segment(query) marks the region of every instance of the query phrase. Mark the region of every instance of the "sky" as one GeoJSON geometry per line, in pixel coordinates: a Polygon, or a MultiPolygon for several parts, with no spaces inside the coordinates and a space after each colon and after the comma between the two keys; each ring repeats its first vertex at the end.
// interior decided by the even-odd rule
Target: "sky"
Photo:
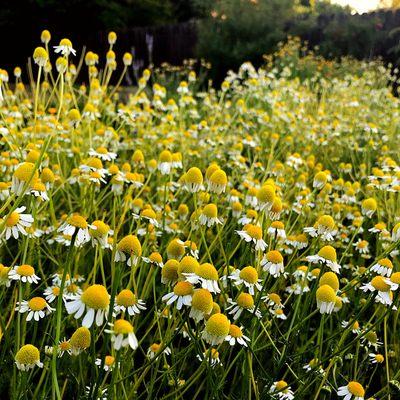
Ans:
{"type": "Polygon", "coordinates": [[[356,11],[360,13],[369,11],[376,8],[379,2],[379,0],[331,0],[332,4],[333,3],[344,5],[348,5],[355,9],[356,11]]]}

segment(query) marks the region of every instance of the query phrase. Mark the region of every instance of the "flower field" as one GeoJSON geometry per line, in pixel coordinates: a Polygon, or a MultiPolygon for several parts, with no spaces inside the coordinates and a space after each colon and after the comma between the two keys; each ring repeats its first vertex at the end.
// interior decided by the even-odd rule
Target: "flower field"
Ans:
{"type": "Polygon", "coordinates": [[[132,63],[132,56],[114,54],[115,34],[111,33],[105,58],[90,51],[79,55],[68,38],[53,46],[49,31],[42,31],[42,47],[35,48],[28,73],[0,71],[1,90],[0,221],[0,351],[1,355],[0,398],[25,399],[349,399],[400,399],[399,249],[400,241],[400,124],[399,101],[392,93],[390,71],[380,63],[344,60],[340,63],[323,60],[310,52],[301,56],[296,39],[284,46],[259,69],[246,62],[237,73],[230,72],[218,89],[203,84],[191,65],[173,72],[144,70],[137,86],[126,92],[119,87],[132,63]],[[123,73],[117,77],[117,61],[123,73]]]}

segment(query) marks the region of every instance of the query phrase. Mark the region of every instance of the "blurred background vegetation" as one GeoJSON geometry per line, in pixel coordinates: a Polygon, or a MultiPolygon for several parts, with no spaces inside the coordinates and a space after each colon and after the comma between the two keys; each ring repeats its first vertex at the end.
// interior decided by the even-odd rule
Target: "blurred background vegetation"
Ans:
{"type": "Polygon", "coordinates": [[[382,57],[385,62],[396,64],[400,63],[400,21],[399,0],[381,0],[382,9],[362,15],[353,14],[350,9],[331,4],[327,1],[309,0],[70,0],[66,1],[52,0],[2,0],[0,11],[0,33],[2,40],[2,51],[0,57],[0,67],[10,71],[16,65],[25,66],[27,58],[38,44],[41,30],[48,29],[53,33],[53,46],[63,37],[69,37],[78,51],[84,46],[103,55],[107,46],[107,32],[114,29],[120,37],[115,51],[129,51],[134,53],[136,69],[144,68],[150,63],[157,65],[166,62],[179,65],[187,58],[204,58],[212,64],[212,76],[218,80],[230,69],[236,69],[243,62],[249,60],[255,64],[262,63],[262,54],[270,54],[276,51],[279,42],[284,41],[289,37],[298,36],[307,42],[310,48],[316,47],[319,54],[333,60],[347,55],[362,59],[382,57]]]}

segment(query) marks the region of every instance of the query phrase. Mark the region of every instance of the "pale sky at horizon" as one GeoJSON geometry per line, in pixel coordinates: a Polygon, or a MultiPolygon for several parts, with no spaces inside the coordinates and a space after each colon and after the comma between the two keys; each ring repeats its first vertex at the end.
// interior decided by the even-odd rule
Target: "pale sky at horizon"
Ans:
{"type": "Polygon", "coordinates": [[[374,9],[378,6],[379,0],[331,0],[332,3],[334,3],[342,5],[348,5],[355,9],[356,11],[360,13],[369,11],[374,9]]]}

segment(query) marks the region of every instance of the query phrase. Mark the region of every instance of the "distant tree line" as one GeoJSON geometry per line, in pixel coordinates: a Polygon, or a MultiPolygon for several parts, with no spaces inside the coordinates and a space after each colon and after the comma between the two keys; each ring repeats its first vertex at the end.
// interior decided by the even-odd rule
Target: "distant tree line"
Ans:
{"type": "Polygon", "coordinates": [[[39,43],[41,29],[48,29],[52,32],[54,45],[63,37],[68,36],[79,51],[84,45],[101,55],[105,53],[107,32],[114,29],[119,36],[116,51],[133,51],[143,67],[151,61],[157,64],[165,61],[179,65],[185,58],[200,57],[207,59],[213,66],[213,76],[220,79],[228,69],[235,69],[244,61],[249,60],[256,64],[262,60],[262,55],[274,51],[279,41],[285,40],[288,35],[297,36],[308,41],[310,46],[318,46],[322,56],[335,58],[345,55],[369,59],[379,55],[389,62],[397,64],[400,58],[400,11],[383,10],[361,15],[352,15],[350,9],[332,5],[324,1],[302,0],[72,0],[66,1],[52,0],[3,0],[0,9],[0,33],[2,40],[2,50],[0,54],[0,68],[6,68],[10,72],[15,65],[25,66],[27,58],[39,43]],[[153,43],[151,56],[146,45],[146,34],[151,36],[153,43]]]}

